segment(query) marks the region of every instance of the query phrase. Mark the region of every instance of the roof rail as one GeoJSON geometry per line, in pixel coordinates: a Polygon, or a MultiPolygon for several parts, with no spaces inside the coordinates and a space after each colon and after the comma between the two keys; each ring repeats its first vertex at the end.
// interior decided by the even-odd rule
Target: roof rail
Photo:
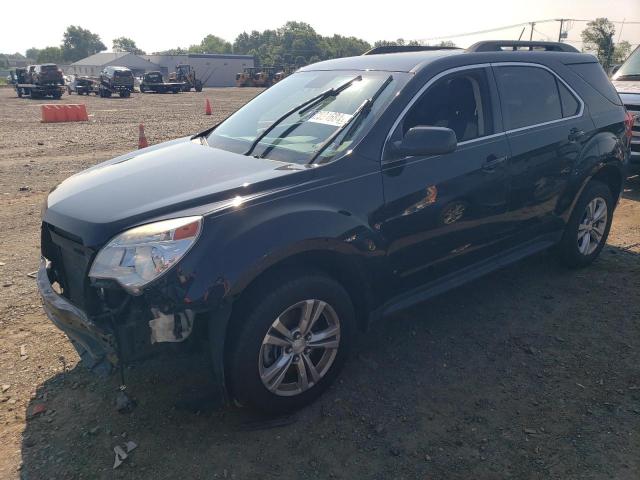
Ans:
{"type": "Polygon", "coordinates": [[[493,40],[491,41],[481,41],[474,44],[467,48],[467,52],[513,51],[518,51],[525,50],[532,51],[567,52],[579,53],[579,50],[572,46],[564,43],[557,42],[535,41],[505,40],[493,40]]]}
{"type": "Polygon", "coordinates": [[[375,47],[368,51],[362,54],[365,55],[384,54],[406,52],[431,51],[436,50],[444,50],[461,49],[458,47],[436,46],[408,45],[387,45],[383,46],[375,47]]]}

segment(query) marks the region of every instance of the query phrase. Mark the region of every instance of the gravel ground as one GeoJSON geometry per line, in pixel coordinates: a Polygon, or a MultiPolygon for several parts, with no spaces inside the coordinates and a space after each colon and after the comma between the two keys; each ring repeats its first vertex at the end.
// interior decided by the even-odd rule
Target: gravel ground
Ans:
{"type": "Polygon", "coordinates": [[[144,123],[150,144],[202,130],[220,120],[260,91],[256,89],[210,89],[201,94],[135,95],[130,99],[65,96],[62,103],[86,103],[91,121],[77,124],[40,124],[38,104],[46,102],[15,98],[12,90],[0,89],[0,338],[0,479],[212,478],[521,479],[640,479],[640,179],[628,181],[607,245],[599,260],[587,270],[569,271],[558,266],[548,254],[540,254],[378,324],[357,342],[356,350],[336,385],[312,406],[290,417],[265,419],[241,409],[210,410],[205,403],[185,410],[183,400],[194,399],[208,385],[205,361],[199,356],[164,358],[128,370],[129,386],[139,405],[131,414],[118,414],[113,406],[118,380],[98,380],[84,371],[66,337],[44,317],[31,273],[37,268],[39,253],[39,212],[46,192],[70,174],[137,147],[137,124],[144,123]],[[113,471],[114,447],[131,440],[138,445],[121,467],[113,471]],[[204,116],[204,98],[212,100],[213,118],[204,116]]]}

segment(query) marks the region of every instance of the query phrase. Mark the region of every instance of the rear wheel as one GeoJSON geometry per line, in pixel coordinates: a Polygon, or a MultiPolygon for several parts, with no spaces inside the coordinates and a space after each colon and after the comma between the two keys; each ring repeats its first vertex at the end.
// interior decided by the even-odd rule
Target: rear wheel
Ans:
{"type": "Polygon", "coordinates": [[[279,287],[254,293],[247,316],[233,336],[227,368],[227,376],[231,393],[239,402],[270,413],[280,413],[297,409],[310,403],[322,393],[336,377],[346,358],[351,346],[355,324],[355,316],[353,306],[347,293],[338,283],[321,273],[284,278],[279,287]]]}
{"type": "Polygon", "coordinates": [[[613,200],[609,188],[603,183],[596,181],[591,181],[585,188],[579,199],[567,224],[561,241],[558,247],[559,258],[565,265],[575,268],[587,266],[595,260],[606,243],[611,224],[613,211],[613,200]]]}

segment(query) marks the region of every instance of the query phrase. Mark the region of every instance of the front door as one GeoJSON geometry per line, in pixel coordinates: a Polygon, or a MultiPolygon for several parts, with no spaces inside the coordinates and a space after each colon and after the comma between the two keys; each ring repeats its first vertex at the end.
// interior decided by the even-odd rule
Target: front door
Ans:
{"type": "Polygon", "coordinates": [[[386,206],[377,225],[387,242],[387,258],[397,280],[395,287],[399,291],[418,286],[466,266],[497,251],[510,233],[505,217],[509,190],[509,180],[506,168],[509,150],[505,135],[501,133],[497,95],[491,71],[487,66],[456,70],[433,81],[417,99],[392,132],[383,158],[382,175],[386,206]],[[390,143],[401,138],[411,128],[418,125],[449,127],[457,134],[458,146],[454,152],[436,156],[395,158],[390,143]]]}

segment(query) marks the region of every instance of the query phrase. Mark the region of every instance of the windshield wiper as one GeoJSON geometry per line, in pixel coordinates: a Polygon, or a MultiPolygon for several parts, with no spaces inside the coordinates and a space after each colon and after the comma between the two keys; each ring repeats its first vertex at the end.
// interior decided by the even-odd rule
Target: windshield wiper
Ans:
{"type": "Polygon", "coordinates": [[[311,108],[325,99],[332,96],[336,96],[341,92],[347,88],[353,83],[362,79],[361,74],[336,88],[331,88],[308,100],[294,107],[286,112],[267,127],[253,142],[248,150],[243,155],[250,155],[258,144],[278,125],[288,117],[299,111],[303,113],[307,111],[311,108]]]}
{"type": "Polygon", "coordinates": [[[345,138],[353,132],[356,124],[355,122],[365,118],[369,114],[374,103],[386,88],[393,80],[393,76],[390,75],[383,83],[373,96],[364,101],[356,110],[351,117],[323,142],[308,163],[312,164],[324,151],[346,128],[350,126],[345,138]]]}

